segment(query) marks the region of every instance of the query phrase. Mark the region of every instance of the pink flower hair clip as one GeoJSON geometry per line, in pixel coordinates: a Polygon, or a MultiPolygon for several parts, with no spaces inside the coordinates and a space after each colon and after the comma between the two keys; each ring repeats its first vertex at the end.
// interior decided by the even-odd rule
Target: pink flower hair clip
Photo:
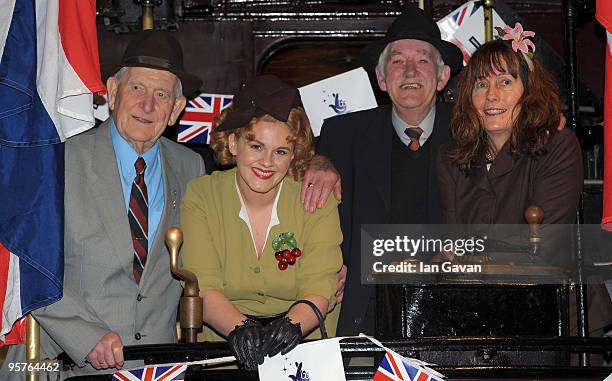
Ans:
{"type": "Polygon", "coordinates": [[[513,28],[507,25],[503,28],[497,27],[495,28],[501,38],[505,41],[511,41],[512,49],[516,52],[521,52],[525,58],[529,67],[533,72],[533,64],[532,60],[534,56],[535,46],[529,37],[535,36],[535,32],[531,31],[524,31],[522,26],[518,21],[513,28]]]}

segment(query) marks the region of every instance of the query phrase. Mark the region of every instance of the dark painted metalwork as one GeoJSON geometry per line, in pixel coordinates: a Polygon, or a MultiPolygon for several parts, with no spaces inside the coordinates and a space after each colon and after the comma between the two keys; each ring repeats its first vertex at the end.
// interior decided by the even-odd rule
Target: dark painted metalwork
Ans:
{"type": "MultiPolygon", "coordinates": [[[[578,84],[576,62],[577,64],[576,49],[576,24],[577,12],[573,0],[563,0],[563,12],[564,28],[566,48],[566,75],[567,97],[567,127],[580,134],[578,122],[579,113],[578,102],[578,84]]],[[[577,268],[575,276],[576,280],[576,293],[578,317],[578,334],[582,337],[588,336],[588,324],[587,291],[585,283],[584,285],[583,272],[584,268],[581,237],[580,234],[580,227],[582,211],[582,203],[581,201],[577,215],[578,224],[577,228],[576,263],[577,268]]],[[[580,353],[580,364],[586,367],[589,363],[589,356],[585,353],[580,353]]]]}
{"type": "MultiPolygon", "coordinates": [[[[420,286],[398,285],[378,285],[377,292],[376,337],[389,340],[395,339],[410,340],[420,337],[436,337],[441,340],[452,340],[456,337],[476,336],[487,337],[553,337],[559,335],[568,334],[568,285],[466,285],[440,285],[420,286]]],[[[511,365],[569,364],[569,359],[566,354],[549,352],[527,353],[523,351],[501,351],[476,353],[472,350],[460,350],[456,348],[451,352],[437,350],[419,352],[418,357],[425,361],[442,365],[458,364],[465,365],[511,365]]]]}
{"type": "MultiPolygon", "coordinates": [[[[386,340],[380,341],[384,346],[397,352],[403,354],[425,351],[475,351],[485,349],[493,349],[499,351],[511,351],[520,350],[529,352],[548,351],[560,351],[573,353],[584,352],[605,354],[612,354],[612,338],[548,337],[452,337],[448,338],[434,337],[422,337],[397,340],[386,340]]],[[[151,364],[169,362],[181,362],[211,359],[233,355],[226,342],[202,342],[198,343],[159,344],[128,346],[124,346],[124,356],[126,361],[135,360],[144,360],[146,364],[151,364]]],[[[384,353],[384,350],[365,338],[347,338],[340,342],[342,353],[349,357],[363,354],[384,353]]],[[[63,353],[59,358],[68,366],[75,363],[63,353]]]]}
{"type": "MultiPolygon", "coordinates": [[[[576,367],[555,368],[549,367],[527,367],[519,368],[476,366],[478,367],[462,367],[458,368],[444,367],[433,367],[438,371],[447,376],[447,381],[455,379],[501,379],[533,380],[550,381],[568,380],[581,381],[600,381],[609,374],[610,369],[606,367],[591,368],[587,370],[576,367]]],[[[256,372],[249,372],[242,370],[201,370],[191,366],[187,372],[185,380],[190,381],[256,381],[260,380],[256,372]]],[[[346,379],[350,381],[371,381],[375,370],[369,367],[353,367],[345,370],[346,379]]],[[[95,376],[70,377],[67,381],[110,381],[113,375],[99,375],[95,376]]]]}
{"type": "MultiPolygon", "coordinates": [[[[505,351],[524,351],[527,355],[547,351],[575,353],[582,351],[593,353],[604,353],[612,351],[612,338],[512,338],[456,337],[454,338],[423,338],[387,341],[381,342],[384,346],[404,355],[418,353],[422,351],[477,351],[489,353],[505,351]]],[[[578,380],[601,379],[609,374],[610,368],[600,367],[550,366],[498,365],[477,365],[439,366],[433,367],[450,378],[468,377],[487,378],[502,378],[574,379],[578,380]]],[[[202,360],[232,355],[227,343],[198,343],[196,344],[169,344],[134,346],[124,347],[125,360],[144,360],[148,364],[202,360]]],[[[186,380],[258,380],[257,374],[238,370],[203,370],[198,366],[191,366],[188,372],[186,380]]],[[[341,341],[341,350],[344,358],[366,356],[375,357],[383,354],[384,350],[365,338],[352,338],[341,341]]],[[[348,380],[371,380],[376,367],[345,366],[345,372],[348,380]]],[[[73,377],[73,381],[110,379],[109,375],[103,376],[73,377]]]]}
{"type": "Polygon", "coordinates": [[[567,104],[568,108],[567,113],[567,126],[575,132],[578,127],[578,93],[576,65],[577,60],[576,55],[576,38],[575,34],[576,26],[576,10],[572,0],[563,0],[563,14],[566,51],[566,83],[568,95],[567,104]]]}

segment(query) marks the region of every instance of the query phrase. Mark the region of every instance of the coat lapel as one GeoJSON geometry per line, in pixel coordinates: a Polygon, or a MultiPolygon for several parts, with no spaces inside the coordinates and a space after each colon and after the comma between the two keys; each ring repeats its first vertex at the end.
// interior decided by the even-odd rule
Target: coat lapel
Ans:
{"type": "Polygon", "coordinates": [[[489,171],[486,170],[486,165],[483,157],[480,163],[480,166],[469,172],[471,180],[475,187],[483,189],[491,193],[496,193],[492,185],[495,181],[495,179],[511,172],[514,166],[514,160],[509,151],[509,143],[507,143],[498,154],[493,163],[489,171]]]}
{"type": "Polygon", "coordinates": [[[440,147],[449,141],[449,129],[451,108],[447,104],[441,103],[437,103],[433,129],[432,133],[428,141],[430,145],[430,156],[428,174],[428,188],[429,192],[428,199],[428,223],[442,223],[440,200],[438,185],[437,168],[437,158],[440,147]]]}
{"type": "Polygon", "coordinates": [[[506,142],[499,153],[495,159],[489,175],[491,179],[502,176],[512,171],[514,164],[514,160],[510,152],[510,142],[506,142]]]}
{"type": "Polygon", "coordinates": [[[148,255],[147,260],[140,285],[148,284],[146,280],[154,274],[159,274],[157,267],[165,261],[169,261],[170,259],[165,249],[165,235],[167,228],[178,224],[178,218],[180,195],[179,181],[176,176],[176,172],[172,164],[176,162],[171,156],[171,152],[167,149],[165,139],[160,139],[160,155],[162,167],[164,190],[164,207],[153,243],[150,251],[148,255]]]}
{"type": "Polygon", "coordinates": [[[391,161],[392,137],[393,129],[391,119],[391,106],[380,107],[377,117],[370,121],[358,138],[359,143],[355,154],[357,160],[364,160],[369,175],[372,179],[372,183],[376,191],[383,201],[385,206],[387,217],[391,209],[390,195],[391,173],[391,161]]]}
{"type": "Polygon", "coordinates": [[[110,133],[110,122],[106,121],[96,130],[91,176],[90,191],[107,235],[110,239],[114,248],[113,255],[118,265],[132,277],[133,246],[118,168],[110,133]]]}

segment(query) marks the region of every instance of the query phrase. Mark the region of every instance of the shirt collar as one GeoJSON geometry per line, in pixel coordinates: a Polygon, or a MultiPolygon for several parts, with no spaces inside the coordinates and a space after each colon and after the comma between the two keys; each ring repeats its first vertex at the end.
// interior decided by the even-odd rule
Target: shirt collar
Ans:
{"type": "Polygon", "coordinates": [[[419,143],[422,147],[428,138],[432,134],[435,118],[435,113],[436,107],[434,105],[429,112],[422,122],[417,125],[411,125],[402,120],[394,107],[392,107],[392,123],[397,135],[403,143],[407,146],[410,144],[410,140],[404,132],[406,128],[420,127],[423,131],[419,139],[419,143]]]}
{"type": "Polygon", "coordinates": [[[122,174],[127,177],[127,180],[132,181],[135,173],[134,163],[138,157],[142,156],[148,168],[153,167],[158,159],[159,153],[159,147],[160,145],[159,140],[149,149],[141,155],[139,155],[119,133],[115,124],[114,119],[111,119],[111,136],[118,163],[121,169],[122,174]]]}
{"type": "MultiPolygon", "coordinates": [[[[254,247],[257,254],[257,249],[254,238],[253,234],[253,230],[250,222],[244,201],[238,186],[236,176],[234,180],[236,189],[239,199],[241,206],[239,216],[247,225],[250,232],[254,247]]],[[[277,207],[280,195],[282,191],[283,181],[281,181],[276,197],[274,201],[271,214],[271,218],[267,228],[266,235],[265,244],[267,244],[268,236],[271,229],[273,227],[280,224],[277,212],[277,207]]],[[[237,169],[236,171],[236,175],[238,177],[237,169]]],[[[265,251],[265,245],[264,248],[265,251]]]]}

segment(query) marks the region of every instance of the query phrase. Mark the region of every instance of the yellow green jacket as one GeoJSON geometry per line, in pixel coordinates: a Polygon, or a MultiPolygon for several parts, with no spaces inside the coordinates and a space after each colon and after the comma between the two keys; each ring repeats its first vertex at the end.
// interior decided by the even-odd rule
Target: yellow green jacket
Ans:
{"type": "MultiPolygon", "coordinates": [[[[184,233],[182,252],[184,267],[197,275],[201,292],[216,290],[221,292],[244,314],[258,316],[272,316],[285,312],[293,302],[311,294],[322,296],[329,300],[330,311],[334,306],[337,283],[337,275],[342,263],[340,244],[342,240],[336,200],[331,196],[324,207],[311,214],[304,211],[300,201],[300,184],[287,176],[283,181],[277,205],[278,224],[270,229],[261,258],[257,258],[250,231],[244,220],[239,217],[241,206],[235,179],[237,170],[233,169],[197,178],[189,182],[180,210],[181,227],[184,233]],[[271,243],[280,233],[292,231],[303,254],[294,264],[283,271],[279,270],[271,243]]],[[[329,335],[335,334],[336,309],[325,319],[329,335]]],[[[199,339],[210,340],[220,339],[209,328],[199,339]]]]}

